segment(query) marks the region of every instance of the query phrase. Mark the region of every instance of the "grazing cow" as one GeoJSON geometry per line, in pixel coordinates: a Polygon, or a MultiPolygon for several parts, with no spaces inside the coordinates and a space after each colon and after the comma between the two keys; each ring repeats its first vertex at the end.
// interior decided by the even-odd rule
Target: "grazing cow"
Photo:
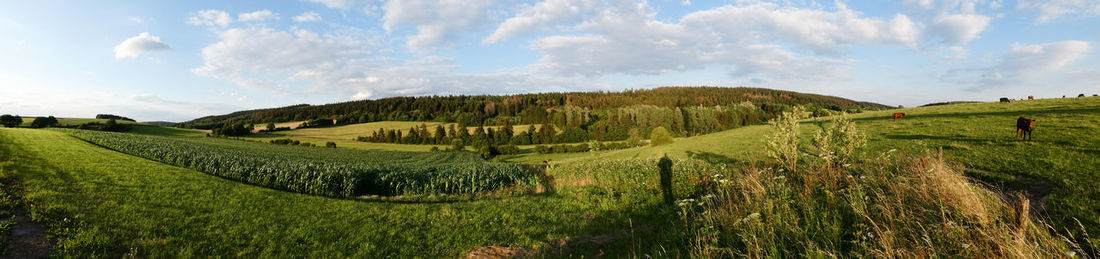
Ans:
{"type": "Polygon", "coordinates": [[[893,114],[893,118],[896,122],[896,120],[901,119],[905,116],[905,113],[895,113],[893,114]]]}
{"type": "Polygon", "coordinates": [[[1086,95],[1082,93],[1083,94],[1079,94],[1078,97],[1085,97],[1086,95]]]}
{"type": "Polygon", "coordinates": [[[1034,96],[1028,96],[1028,100],[1034,100],[1034,96]]]}
{"type": "Polygon", "coordinates": [[[1027,140],[1031,140],[1032,131],[1033,131],[1036,120],[1023,117],[1019,117],[1017,121],[1016,128],[1017,133],[1016,138],[1026,138],[1027,140]]]}
{"type": "Polygon", "coordinates": [[[1000,97],[1000,102],[1005,103],[1011,102],[1011,100],[1010,99],[1006,97],[1002,97],[1001,99],[1000,97]]]}

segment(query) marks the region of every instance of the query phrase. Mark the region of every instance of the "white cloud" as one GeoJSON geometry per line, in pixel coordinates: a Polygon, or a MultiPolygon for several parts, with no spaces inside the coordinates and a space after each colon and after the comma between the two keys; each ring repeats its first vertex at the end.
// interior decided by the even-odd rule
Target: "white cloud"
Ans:
{"type": "Polygon", "coordinates": [[[295,22],[301,22],[299,23],[310,22],[315,22],[320,21],[323,19],[322,18],[318,13],[314,12],[306,12],[292,18],[295,22]]]}
{"type": "Polygon", "coordinates": [[[278,14],[266,9],[262,10],[248,13],[240,13],[238,16],[238,20],[242,22],[261,22],[271,20],[278,20],[281,16],[278,14]]]}
{"type": "Polygon", "coordinates": [[[513,17],[506,20],[501,24],[497,28],[491,35],[484,40],[485,43],[498,43],[517,36],[544,31],[548,29],[547,27],[565,22],[578,22],[583,14],[591,14],[595,12],[597,2],[593,1],[555,0],[547,0],[525,8],[520,11],[513,17]]]}
{"type": "Polygon", "coordinates": [[[1067,15],[1076,16],[1095,16],[1100,15],[1100,1],[1090,0],[1044,0],[1040,1],[1032,0],[1021,0],[1017,2],[1017,9],[1037,12],[1038,16],[1036,18],[1037,22],[1042,23],[1051,21],[1067,15]]]}
{"type": "Polygon", "coordinates": [[[493,0],[444,0],[440,1],[426,0],[391,0],[383,5],[384,14],[383,18],[383,26],[386,31],[391,32],[403,25],[408,25],[416,28],[417,33],[407,38],[407,45],[409,49],[416,51],[430,51],[442,45],[450,44],[459,37],[466,34],[472,30],[485,26],[491,17],[488,8],[493,0]]]}
{"type": "Polygon", "coordinates": [[[115,56],[116,59],[129,58],[133,58],[138,56],[141,54],[153,51],[164,50],[171,50],[170,46],[163,42],[160,37],[151,35],[147,32],[143,32],[137,36],[126,39],[114,48],[115,56]]]}
{"type": "Polygon", "coordinates": [[[942,39],[946,43],[954,44],[965,43],[977,38],[980,33],[985,29],[992,19],[984,15],[966,14],[943,14],[935,18],[931,26],[931,31],[938,34],[942,39]]]}
{"type": "Polygon", "coordinates": [[[256,89],[283,89],[287,87],[286,81],[293,79],[293,75],[307,74],[313,71],[328,71],[334,68],[344,67],[365,52],[362,41],[357,37],[331,34],[321,35],[302,29],[291,31],[281,31],[265,27],[251,27],[247,28],[233,28],[219,33],[220,41],[202,49],[202,56],[205,62],[202,66],[191,70],[196,74],[229,80],[241,86],[256,89]]]}
{"type": "Polygon", "coordinates": [[[949,71],[940,78],[942,80],[959,84],[972,86],[971,90],[978,90],[996,87],[1016,85],[1038,76],[1059,71],[1075,61],[1084,57],[1092,48],[1092,43],[1084,41],[1061,41],[1048,43],[1027,45],[1018,43],[1013,45],[997,64],[989,67],[969,69],[957,69],[949,71]]]}
{"type": "Polygon", "coordinates": [[[233,20],[229,14],[223,11],[210,9],[212,10],[204,10],[199,12],[195,15],[190,17],[186,23],[194,25],[205,26],[214,26],[227,27],[233,20]]]}
{"type": "Polygon", "coordinates": [[[307,2],[319,3],[324,5],[330,8],[349,8],[353,6],[358,1],[354,0],[303,0],[307,2]]]}
{"type": "MultiPolygon", "coordinates": [[[[671,72],[703,69],[710,66],[725,67],[733,77],[752,78],[755,82],[785,80],[834,80],[847,78],[846,67],[856,61],[833,57],[853,45],[879,45],[915,48],[920,44],[921,27],[905,15],[896,15],[889,19],[867,18],[841,4],[833,11],[788,8],[769,3],[757,3],[736,6],[731,5],[687,14],[675,23],[662,22],[648,5],[627,1],[611,1],[589,6],[596,10],[591,17],[575,23],[573,27],[561,30],[576,34],[540,37],[529,44],[530,48],[543,53],[543,57],[533,66],[536,71],[568,76],[573,75],[596,77],[608,74],[657,75],[671,72]]],[[[523,10],[500,26],[485,42],[497,42],[531,30],[551,30],[578,19],[576,14],[588,12],[579,8],[550,8],[550,2],[523,10]],[[566,10],[552,13],[545,10],[566,10]]]]}

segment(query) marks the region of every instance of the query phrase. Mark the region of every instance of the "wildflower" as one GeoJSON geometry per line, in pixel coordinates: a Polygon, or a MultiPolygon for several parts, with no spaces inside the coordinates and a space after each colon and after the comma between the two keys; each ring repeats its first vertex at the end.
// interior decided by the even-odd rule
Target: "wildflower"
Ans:
{"type": "Polygon", "coordinates": [[[719,180],[719,183],[721,183],[725,184],[729,182],[730,181],[726,179],[723,179],[719,180]]]}
{"type": "Polygon", "coordinates": [[[843,167],[849,167],[852,165],[850,164],[844,164],[843,167]]]}
{"type": "Polygon", "coordinates": [[[963,249],[967,249],[971,246],[967,243],[963,243],[962,246],[963,249]]]}
{"type": "Polygon", "coordinates": [[[898,151],[895,149],[890,149],[888,152],[888,153],[898,151]]]}
{"type": "Polygon", "coordinates": [[[786,170],[782,168],[781,168],[777,171],[779,172],[783,172],[786,170]]]}

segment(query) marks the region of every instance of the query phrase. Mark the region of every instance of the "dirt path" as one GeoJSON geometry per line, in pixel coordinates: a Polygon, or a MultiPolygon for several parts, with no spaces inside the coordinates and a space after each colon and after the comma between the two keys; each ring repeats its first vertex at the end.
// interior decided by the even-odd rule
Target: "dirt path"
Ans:
{"type": "Polygon", "coordinates": [[[0,258],[47,258],[52,252],[53,242],[49,239],[45,228],[41,224],[31,221],[26,212],[21,208],[17,208],[11,211],[15,216],[14,219],[15,223],[12,227],[7,246],[0,253],[0,258]]]}

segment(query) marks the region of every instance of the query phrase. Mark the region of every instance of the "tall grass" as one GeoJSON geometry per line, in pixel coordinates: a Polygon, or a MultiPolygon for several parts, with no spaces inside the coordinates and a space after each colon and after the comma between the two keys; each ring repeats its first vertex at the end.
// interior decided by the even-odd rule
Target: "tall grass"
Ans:
{"type": "MultiPolygon", "coordinates": [[[[1001,194],[981,187],[962,174],[962,170],[945,162],[941,154],[910,157],[887,151],[874,159],[838,165],[834,155],[850,153],[860,146],[859,133],[849,120],[842,119],[823,129],[816,139],[817,146],[839,147],[822,149],[820,155],[803,154],[807,159],[776,156],[778,162],[760,167],[747,166],[725,178],[714,179],[711,193],[679,202],[686,232],[691,233],[692,257],[871,257],[894,258],[932,257],[1005,258],[1061,258],[1085,254],[1071,239],[1052,234],[1050,226],[1032,216],[1028,200],[1019,194],[1001,194]]],[[[795,147],[777,147],[772,150],[799,150],[795,147]]]]}

